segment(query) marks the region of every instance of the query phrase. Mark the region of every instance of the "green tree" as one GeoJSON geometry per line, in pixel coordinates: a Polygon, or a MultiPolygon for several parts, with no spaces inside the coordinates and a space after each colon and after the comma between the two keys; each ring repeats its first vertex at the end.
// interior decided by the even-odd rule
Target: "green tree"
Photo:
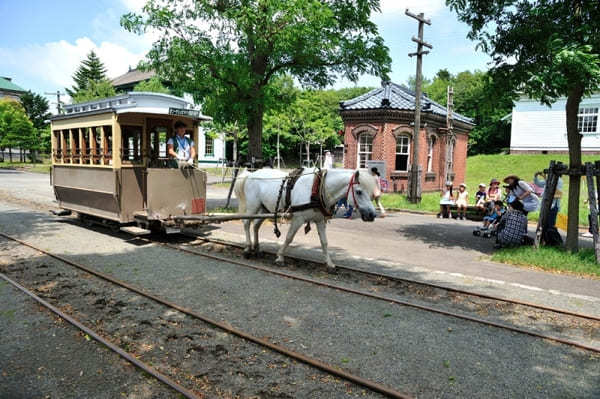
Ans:
{"type": "Polygon", "coordinates": [[[75,97],[78,92],[89,89],[90,82],[98,82],[107,79],[106,73],[107,71],[105,66],[93,50],[87,55],[85,60],[82,61],[72,77],[75,83],[71,89],[65,88],[70,97],[75,97]]]}
{"type": "Polygon", "coordinates": [[[20,100],[29,118],[32,122],[35,130],[32,140],[28,148],[32,157],[32,161],[36,161],[36,152],[40,150],[45,152],[49,151],[50,145],[49,125],[48,121],[51,116],[49,109],[48,99],[38,94],[29,91],[21,96],[20,100]]]}
{"type": "Polygon", "coordinates": [[[264,140],[263,145],[264,151],[267,157],[271,157],[276,154],[277,132],[280,136],[280,154],[285,159],[290,159],[295,156],[298,145],[304,146],[304,158],[309,156],[308,148],[314,144],[323,144],[324,148],[330,149],[341,142],[337,132],[343,128],[343,123],[339,113],[339,105],[340,101],[348,100],[368,92],[372,88],[358,87],[335,90],[299,90],[294,101],[288,106],[276,111],[271,111],[266,114],[263,135],[264,140]]]}
{"type": "Polygon", "coordinates": [[[133,91],[144,92],[151,92],[167,94],[171,94],[171,91],[166,87],[165,87],[157,76],[154,76],[147,80],[139,82],[133,89],[133,91]]]}
{"type": "Polygon", "coordinates": [[[78,103],[115,96],[117,94],[115,90],[110,81],[106,80],[94,81],[89,80],[87,88],[80,90],[72,96],[73,103],[78,103]]]}
{"type": "Polygon", "coordinates": [[[148,55],[149,65],[174,85],[194,94],[200,101],[209,98],[218,105],[220,123],[236,121],[247,126],[249,138],[249,157],[262,158],[263,115],[273,104],[273,84],[277,76],[289,73],[306,86],[324,87],[341,75],[355,82],[361,74],[367,73],[383,77],[389,72],[391,63],[386,46],[370,18],[373,11],[379,10],[379,0],[197,0],[190,6],[164,0],[149,0],[143,9],[145,16],[126,14],[120,22],[129,31],[141,32],[148,27],[161,33],[161,39],[155,43],[148,55]]]}
{"type": "Polygon", "coordinates": [[[6,99],[0,99],[0,148],[8,148],[9,152],[10,162],[12,162],[12,148],[31,148],[34,137],[35,131],[33,124],[29,119],[24,109],[21,104],[15,101],[6,99]]]}
{"type": "MultiPolygon", "coordinates": [[[[550,104],[563,95],[566,99],[566,122],[570,167],[575,170],[581,167],[581,135],[578,129],[578,113],[581,99],[600,87],[600,8],[597,0],[576,0],[568,1],[546,0],[446,0],[447,4],[458,14],[459,19],[472,27],[467,37],[479,41],[478,46],[493,57],[494,65],[490,70],[496,84],[501,85],[505,91],[515,92],[521,90],[531,97],[537,99],[546,104],[550,104]]],[[[581,180],[577,175],[569,180],[567,248],[572,251],[578,251],[579,200],[581,180]]]]}

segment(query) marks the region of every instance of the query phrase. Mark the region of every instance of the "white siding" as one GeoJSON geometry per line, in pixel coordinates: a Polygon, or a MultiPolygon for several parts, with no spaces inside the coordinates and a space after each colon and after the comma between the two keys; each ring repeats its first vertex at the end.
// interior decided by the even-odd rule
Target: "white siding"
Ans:
{"type": "MultiPolygon", "coordinates": [[[[550,107],[540,104],[536,100],[521,99],[513,106],[510,151],[568,151],[568,146],[566,132],[566,113],[565,109],[566,99],[560,99],[550,107]]],[[[582,141],[582,150],[587,151],[600,151],[600,135],[585,135],[582,141]]],[[[592,105],[600,106],[600,94],[596,94],[582,101],[581,107],[592,105]]]]}
{"type": "Polygon", "coordinates": [[[214,139],[213,146],[213,154],[209,155],[205,154],[205,130],[199,127],[198,159],[200,163],[218,163],[220,159],[224,158],[225,156],[224,150],[225,146],[224,140],[220,137],[214,139]]]}

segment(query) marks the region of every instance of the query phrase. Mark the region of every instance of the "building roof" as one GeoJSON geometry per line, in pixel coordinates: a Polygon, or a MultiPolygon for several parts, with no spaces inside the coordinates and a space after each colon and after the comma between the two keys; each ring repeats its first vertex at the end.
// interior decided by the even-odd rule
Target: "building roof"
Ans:
{"type": "Polygon", "coordinates": [[[147,71],[142,71],[137,69],[131,69],[126,73],[111,80],[112,85],[116,87],[127,85],[136,84],[140,82],[151,78],[157,74],[153,70],[147,71]]]}
{"type": "MultiPolygon", "coordinates": [[[[383,82],[381,88],[374,89],[362,95],[350,100],[340,102],[340,107],[342,111],[349,110],[354,110],[385,109],[415,111],[415,93],[406,87],[392,82],[383,82]]],[[[446,107],[438,103],[423,95],[421,101],[421,109],[423,113],[430,113],[440,115],[446,117],[447,113],[446,107]]],[[[472,119],[454,112],[452,117],[456,120],[469,124],[474,125],[472,119]]]]}
{"type": "Polygon", "coordinates": [[[17,92],[25,92],[26,90],[17,85],[12,82],[10,78],[4,77],[0,77],[0,90],[12,91],[17,92]]]}

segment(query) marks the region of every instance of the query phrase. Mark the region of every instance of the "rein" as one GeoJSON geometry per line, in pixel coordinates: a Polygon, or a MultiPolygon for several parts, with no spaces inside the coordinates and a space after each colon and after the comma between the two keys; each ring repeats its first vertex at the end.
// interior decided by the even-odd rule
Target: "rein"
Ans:
{"type": "Polygon", "coordinates": [[[351,190],[352,192],[352,196],[354,204],[356,209],[358,209],[358,205],[355,192],[354,185],[358,184],[358,181],[355,180],[355,174],[353,173],[351,178],[350,179],[346,193],[346,198],[348,198],[351,190]]]}

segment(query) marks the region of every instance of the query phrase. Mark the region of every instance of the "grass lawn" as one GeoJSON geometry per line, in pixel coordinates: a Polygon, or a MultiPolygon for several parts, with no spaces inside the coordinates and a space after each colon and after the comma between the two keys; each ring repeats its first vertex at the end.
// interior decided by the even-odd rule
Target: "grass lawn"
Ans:
{"type": "MultiPolygon", "coordinates": [[[[469,157],[467,161],[466,182],[471,200],[472,202],[479,183],[489,184],[491,178],[501,179],[510,174],[516,174],[526,181],[531,182],[535,173],[548,167],[550,160],[561,161],[568,164],[568,155],[550,154],[535,154],[499,155],[481,155],[469,157]]],[[[439,193],[424,193],[422,203],[417,205],[408,202],[404,195],[394,194],[385,194],[382,199],[382,203],[389,208],[397,208],[435,212],[439,212],[439,193]]],[[[587,186],[584,179],[581,187],[580,206],[580,224],[587,225],[588,206],[584,202],[587,197],[587,186]]],[[[563,199],[560,213],[567,214],[567,202],[569,179],[565,177],[563,189],[563,199]]],[[[599,156],[583,156],[583,162],[597,160],[599,156]]],[[[537,220],[538,212],[529,214],[529,220],[537,220]]],[[[461,183],[456,181],[457,185],[461,183]]]]}
{"type": "Polygon", "coordinates": [[[596,264],[595,259],[594,251],[590,249],[582,250],[577,253],[571,253],[560,248],[544,247],[537,249],[527,246],[528,247],[511,248],[498,250],[492,255],[491,259],[497,262],[539,268],[545,270],[557,272],[565,272],[573,274],[600,277],[600,265],[596,264]]]}
{"type": "Polygon", "coordinates": [[[11,162],[6,162],[0,162],[0,169],[18,169],[25,170],[29,172],[42,173],[49,173],[50,169],[50,163],[39,163],[31,164],[33,163],[11,162]]]}

